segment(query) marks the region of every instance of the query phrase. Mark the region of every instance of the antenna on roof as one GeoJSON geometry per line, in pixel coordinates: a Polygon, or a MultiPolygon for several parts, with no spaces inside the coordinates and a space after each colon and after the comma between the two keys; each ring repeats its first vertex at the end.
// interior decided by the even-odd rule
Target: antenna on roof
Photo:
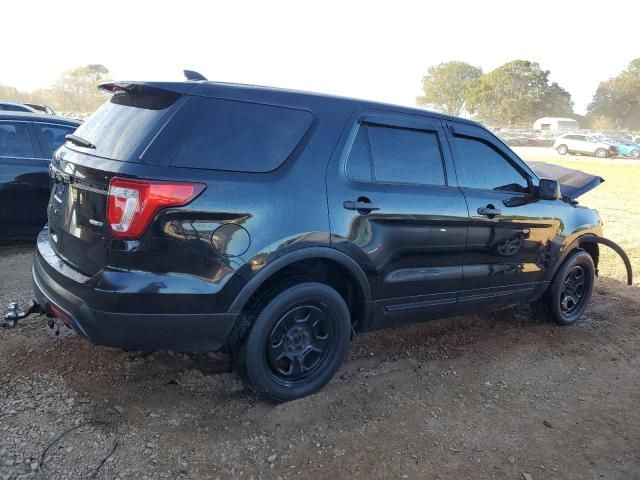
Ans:
{"type": "Polygon", "coordinates": [[[208,80],[203,75],[198,72],[191,70],[183,70],[184,74],[187,80],[195,81],[208,80]]]}

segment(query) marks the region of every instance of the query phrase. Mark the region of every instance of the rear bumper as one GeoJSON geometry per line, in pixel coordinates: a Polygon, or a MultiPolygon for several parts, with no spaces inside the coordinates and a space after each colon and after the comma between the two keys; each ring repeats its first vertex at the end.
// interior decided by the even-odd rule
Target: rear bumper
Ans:
{"type": "MultiPolygon", "coordinates": [[[[140,312],[140,301],[136,301],[136,295],[126,294],[118,295],[113,292],[104,292],[92,286],[91,281],[83,281],[82,274],[73,270],[51,251],[47,251],[48,237],[45,230],[39,237],[32,271],[35,299],[49,315],[61,318],[75,330],[95,344],[134,350],[167,350],[197,352],[220,350],[225,346],[238,314],[220,313],[185,313],[178,310],[159,312],[140,312]],[[87,297],[101,305],[112,305],[110,309],[96,308],[87,302],[87,297]]],[[[162,292],[153,293],[156,306],[165,304],[162,292]]],[[[194,300],[192,295],[185,293],[184,304],[188,305],[194,300]]],[[[175,305],[175,295],[172,291],[170,300],[166,304],[175,305]]],[[[148,293],[143,304],[148,304],[148,293]]]]}

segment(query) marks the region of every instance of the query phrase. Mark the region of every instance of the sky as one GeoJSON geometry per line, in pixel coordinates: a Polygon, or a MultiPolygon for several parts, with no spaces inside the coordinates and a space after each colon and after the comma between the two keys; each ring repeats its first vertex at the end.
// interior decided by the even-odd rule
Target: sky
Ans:
{"type": "Polygon", "coordinates": [[[53,1],[24,0],[5,2],[2,9],[4,45],[0,59],[0,82],[26,91],[48,86],[64,71],[93,62],[107,65],[114,80],[181,80],[183,68],[197,70],[211,80],[258,84],[315,91],[413,106],[420,91],[421,79],[431,65],[452,60],[465,61],[489,71],[513,59],[532,60],[551,72],[551,78],[572,94],[577,113],[584,113],[599,83],[621,72],[633,58],[640,57],[640,30],[634,26],[640,21],[640,2],[631,0],[583,1],[566,0],[404,1],[302,1],[141,1],[118,2],[61,0],[53,1]]]}

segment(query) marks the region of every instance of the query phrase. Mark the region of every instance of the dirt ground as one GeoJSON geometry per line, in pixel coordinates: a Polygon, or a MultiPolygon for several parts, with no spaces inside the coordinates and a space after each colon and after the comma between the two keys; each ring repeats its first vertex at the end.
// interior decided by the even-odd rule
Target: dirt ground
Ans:
{"type": "MultiPolygon", "coordinates": [[[[55,337],[40,317],[30,318],[17,328],[0,331],[0,478],[199,479],[233,478],[276,479],[322,478],[413,479],[640,479],[640,303],[637,272],[634,286],[625,286],[622,261],[604,249],[594,298],[585,316],[574,326],[562,327],[531,321],[526,307],[423,324],[357,336],[348,359],[332,382],[318,395],[281,405],[264,404],[245,392],[223,355],[191,356],[162,353],[143,355],[94,346],[64,331],[55,337]]],[[[606,161],[574,157],[564,163],[605,177],[607,182],[580,200],[601,210],[607,235],[627,249],[636,272],[640,271],[640,209],[637,194],[640,183],[640,162],[606,161]]],[[[0,302],[30,299],[31,247],[0,248],[0,302]]],[[[524,157],[556,161],[551,155],[526,150],[524,157]]]]}

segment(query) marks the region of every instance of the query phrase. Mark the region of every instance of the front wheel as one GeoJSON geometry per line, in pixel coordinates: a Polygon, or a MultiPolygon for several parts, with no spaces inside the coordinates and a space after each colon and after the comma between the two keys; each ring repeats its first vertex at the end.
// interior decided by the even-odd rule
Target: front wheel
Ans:
{"type": "Polygon", "coordinates": [[[596,150],[595,154],[597,158],[604,158],[608,157],[608,153],[606,149],[600,148],[596,150]]]}
{"type": "Polygon", "coordinates": [[[564,155],[568,153],[568,148],[566,145],[562,144],[557,147],[557,151],[560,155],[564,155]]]}
{"type": "Polygon", "coordinates": [[[587,252],[579,250],[567,258],[556,274],[553,280],[542,298],[532,303],[534,314],[541,319],[550,320],[562,325],[569,325],[575,322],[584,312],[592,294],[594,284],[595,270],[592,258],[587,252]]]}
{"type": "Polygon", "coordinates": [[[316,392],[326,385],[341,365],[349,346],[351,329],[350,313],[345,301],[337,291],[323,283],[305,282],[290,287],[276,295],[259,313],[247,336],[236,352],[237,366],[247,386],[261,398],[275,402],[283,402],[303,397],[316,392]]]}
{"type": "Polygon", "coordinates": [[[640,150],[636,150],[638,149],[631,151],[630,156],[635,159],[640,159],[640,150]]]}

